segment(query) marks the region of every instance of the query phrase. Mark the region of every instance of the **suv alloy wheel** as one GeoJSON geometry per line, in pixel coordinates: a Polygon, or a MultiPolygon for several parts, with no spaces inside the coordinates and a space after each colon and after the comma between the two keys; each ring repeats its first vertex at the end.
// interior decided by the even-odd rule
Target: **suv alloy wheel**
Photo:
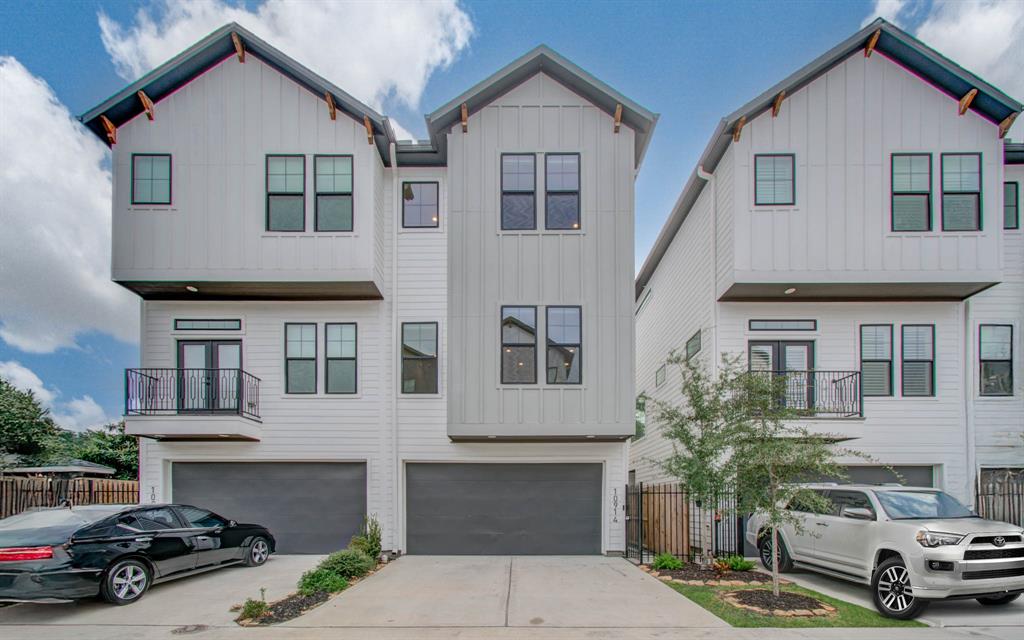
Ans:
{"type": "Polygon", "coordinates": [[[928,605],[927,601],[914,597],[910,574],[901,558],[894,557],[886,560],[877,567],[872,578],[872,595],[877,610],[885,617],[904,620],[916,618],[928,605]]]}

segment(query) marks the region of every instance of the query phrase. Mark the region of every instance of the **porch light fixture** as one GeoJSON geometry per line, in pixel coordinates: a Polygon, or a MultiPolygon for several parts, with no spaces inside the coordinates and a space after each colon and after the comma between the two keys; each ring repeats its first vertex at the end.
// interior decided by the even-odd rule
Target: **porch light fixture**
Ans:
{"type": "Polygon", "coordinates": [[[192,285],[186,285],[186,290],[192,293],[196,293],[199,291],[198,288],[192,285]]]}
{"type": "Polygon", "coordinates": [[[784,291],[785,296],[786,295],[790,295],[796,293],[797,289],[792,287],[788,288],[784,291]]]}

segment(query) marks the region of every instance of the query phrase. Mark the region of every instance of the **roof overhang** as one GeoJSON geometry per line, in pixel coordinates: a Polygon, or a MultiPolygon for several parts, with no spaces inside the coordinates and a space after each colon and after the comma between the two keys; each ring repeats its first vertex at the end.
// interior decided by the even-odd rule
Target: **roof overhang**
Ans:
{"type": "Polygon", "coordinates": [[[877,282],[855,283],[851,282],[803,283],[795,285],[791,283],[735,283],[717,299],[723,302],[807,302],[936,301],[962,301],[993,286],[999,282],[877,282]],[[789,295],[784,292],[792,285],[795,291],[789,295]]]}
{"type": "Polygon", "coordinates": [[[373,281],[116,281],[122,286],[132,291],[146,300],[227,301],[333,301],[380,300],[384,297],[373,281]]]}
{"type": "Polygon", "coordinates": [[[1008,165],[1017,165],[1024,164],[1024,143],[1012,142],[1007,142],[1004,146],[1004,163],[1008,165]]]}

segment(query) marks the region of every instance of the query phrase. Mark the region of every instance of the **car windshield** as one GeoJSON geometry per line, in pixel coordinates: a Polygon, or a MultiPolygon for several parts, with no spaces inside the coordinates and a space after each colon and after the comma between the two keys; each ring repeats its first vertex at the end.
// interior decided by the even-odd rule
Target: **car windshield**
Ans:
{"type": "Polygon", "coordinates": [[[895,491],[878,491],[874,493],[889,517],[895,520],[909,519],[962,518],[977,517],[970,510],[950,495],[940,491],[893,490],[895,491]]]}

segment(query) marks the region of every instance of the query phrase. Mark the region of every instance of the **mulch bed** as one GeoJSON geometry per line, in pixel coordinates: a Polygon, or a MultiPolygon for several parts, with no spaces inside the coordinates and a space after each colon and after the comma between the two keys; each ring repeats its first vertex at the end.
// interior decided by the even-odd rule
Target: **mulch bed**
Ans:
{"type": "Polygon", "coordinates": [[[835,613],[835,608],[812,597],[802,594],[782,591],[777,598],[770,590],[760,589],[745,589],[720,594],[722,599],[732,605],[766,615],[789,617],[806,617],[829,616],[835,613]]]}
{"type": "Polygon", "coordinates": [[[327,601],[332,595],[326,592],[318,592],[311,595],[303,595],[296,593],[270,604],[267,613],[249,623],[264,625],[281,623],[298,617],[313,608],[327,601]]]}
{"type": "Polygon", "coordinates": [[[670,580],[692,585],[725,586],[735,586],[753,584],[771,583],[771,576],[755,571],[733,571],[719,572],[713,569],[701,567],[695,564],[687,564],[680,570],[652,570],[642,565],[641,568],[649,572],[653,576],[663,580],[670,580]]]}

